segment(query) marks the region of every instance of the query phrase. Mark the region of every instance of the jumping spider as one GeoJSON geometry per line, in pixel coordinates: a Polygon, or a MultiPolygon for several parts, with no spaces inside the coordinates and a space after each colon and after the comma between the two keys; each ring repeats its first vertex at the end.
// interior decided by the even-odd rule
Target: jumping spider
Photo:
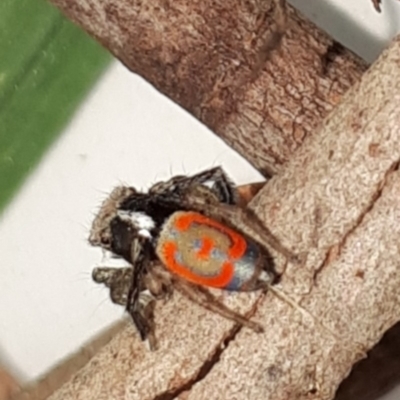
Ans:
{"type": "Polygon", "coordinates": [[[265,290],[278,279],[271,256],[259,237],[267,238],[271,246],[292,260],[295,258],[291,252],[285,249],[250,211],[238,206],[238,195],[236,189],[221,168],[217,167],[191,176],[176,176],[165,182],[159,182],[152,186],[147,193],[138,192],[134,188],[122,186],[115,188],[103,204],[93,223],[89,240],[93,246],[98,246],[128,261],[133,267],[120,269],[98,267],[93,270],[93,279],[110,287],[112,301],[125,306],[139,332],[142,340],[148,339],[151,348],[155,348],[153,317],[153,307],[156,300],[164,297],[176,289],[193,301],[216,313],[259,332],[263,330],[261,325],[230,309],[216,299],[206,287],[211,287],[234,291],[252,291],[260,289],[265,290]]]}

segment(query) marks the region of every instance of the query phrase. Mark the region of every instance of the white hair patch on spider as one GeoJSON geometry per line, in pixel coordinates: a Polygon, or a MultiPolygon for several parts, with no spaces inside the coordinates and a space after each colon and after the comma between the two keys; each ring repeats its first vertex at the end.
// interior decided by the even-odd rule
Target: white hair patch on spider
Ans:
{"type": "Polygon", "coordinates": [[[150,231],[155,228],[155,222],[150,216],[143,212],[138,212],[123,210],[118,210],[117,215],[123,220],[129,222],[137,229],[139,235],[147,238],[152,238],[150,231]]]}
{"type": "Polygon", "coordinates": [[[215,184],[215,180],[214,179],[210,179],[206,181],[202,184],[205,186],[210,189],[212,189],[213,188],[215,184]]]}

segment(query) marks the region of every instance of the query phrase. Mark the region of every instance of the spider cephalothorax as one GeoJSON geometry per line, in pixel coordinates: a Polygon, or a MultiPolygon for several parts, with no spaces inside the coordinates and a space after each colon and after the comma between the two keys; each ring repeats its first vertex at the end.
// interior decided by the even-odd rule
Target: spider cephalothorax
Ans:
{"type": "Polygon", "coordinates": [[[249,291],[268,288],[277,278],[271,257],[264,245],[255,238],[266,237],[274,248],[292,259],[292,254],[281,245],[251,212],[237,206],[238,196],[235,188],[221,168],[214,168],[190,177],[176,176],[168,181],[155,184],[148,192],[142,193],[128,187],[117,187],[103,204],[94,222],[89,240],[92,245],[101,247],[127,260],[133,267],[124,269],[96,268],[93,272],[93,279],[110,287],[112,301],[125,305],[143,339],[148,338],[151,346],[155,347],[154,330],[152,318],[153,300],[165,296],[175,288],[194,301],[217,313],[260,332],[262,326],[231,310],[217,300],[206,287],[212,287],[234,291],[249,291]]]}

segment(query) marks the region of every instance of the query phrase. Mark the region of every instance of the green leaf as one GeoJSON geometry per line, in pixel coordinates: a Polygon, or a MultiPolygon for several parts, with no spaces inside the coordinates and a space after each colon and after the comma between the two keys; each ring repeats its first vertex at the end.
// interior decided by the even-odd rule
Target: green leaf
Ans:
{"type": "Polygon", "coordinates": [[[60,133],[84,97],[111,59],[109,53],[77,27],[70,22],[55,8],[42,0],[1,0],[0,5],[0,210],[7,203],[53,141],[60,133]]]}

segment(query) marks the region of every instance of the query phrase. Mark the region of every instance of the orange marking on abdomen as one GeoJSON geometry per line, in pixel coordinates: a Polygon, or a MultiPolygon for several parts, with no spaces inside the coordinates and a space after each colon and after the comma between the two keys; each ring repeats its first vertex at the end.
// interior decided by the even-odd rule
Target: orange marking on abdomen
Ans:
{"type": "Polygon", "coordinates": [[[175,227],[177,230],[184,231],[188,229],[192,223],[204,224],[213,227],[217,229],[229,237],[232,242],[232,245],[228,251],[228,256],[234,259],[238,259],[242,257],[247,249],[247,245],[246,241],[243,236],[233,230],[214,220],[204,216],[201,214],[193,212],[188,212],[176,218],[175,223],[175,227]]]}
{"type": "Polygon", "coordinates": [[[202,242],[202,246],[198,252],[197,251],[197,256],[202,259],[208,259],[210,255],[211,250],[214,248],[214,241],[210,238],[206,236],[205,236],[201,238],[202,242]]]}
{"type": "Polygon", "coordinates": [[[220,273],[216,276],[208,277],[198,275],[177,262],[175,258],[177,251],[177,244],[171,241],[163,243],[162,250],[165,260],[166,267],[174,273],[187,280],[199,285],[220,288],[226,287],[231,281],[234,275],[234,266],[229,262],[223,263],[220,273]]]}
{"type": "Polygon", "coordinates": [[[192,222],[196,222],[196,218],[194,216],[199,214],[188,212],[183,215],[179,216],[180,217],[175,220],[175,226],[178,230],[183,231],[187,230],[192,222]]]}

